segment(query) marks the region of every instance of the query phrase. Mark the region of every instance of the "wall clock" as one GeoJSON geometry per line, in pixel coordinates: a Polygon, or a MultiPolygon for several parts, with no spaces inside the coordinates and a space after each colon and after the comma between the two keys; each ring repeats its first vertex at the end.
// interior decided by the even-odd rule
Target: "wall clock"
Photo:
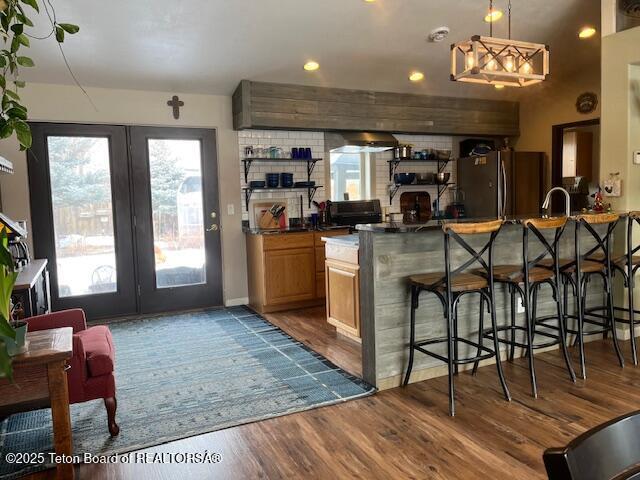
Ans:
{"type": "Polygon", "coordinates": [[[576,108],[579,113],[584,114],[588,114],[593,112],[597,108],[598,102],[598,97],[596,93],[590,92],[586,92],[578,96],[576,103],[576,108]]]}

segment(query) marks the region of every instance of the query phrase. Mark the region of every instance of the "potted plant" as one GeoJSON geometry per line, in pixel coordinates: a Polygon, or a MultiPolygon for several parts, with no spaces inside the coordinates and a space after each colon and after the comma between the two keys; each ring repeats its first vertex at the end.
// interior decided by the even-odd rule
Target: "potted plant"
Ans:
{"type": "MultiPolygon", "coordinates": [[[[28,113],[19,95],[19,89],[25,87],[25,82],[20,79],[20,69],[34,67],[34,62],[30,57],[23,55],[23,49],[30,47],[31,40],[41,40],[52,38],[59,44],[62,57],[74,80],[74,76],[70,69],[62,47],[66,34],[76,34],[80,27],[69,23],[58,22],[51,2],[38,0],[0,0],[0,35],[4,43],[4,48],[0,48],[0,138],[5,139],[15,134],[20,146],[20,151],[31,148],[32,138],[28,122],[28,113]],[[41,4],[47,13],[46,17],[52,26],[48,35],[37,37],[31,36],[27,31],[35,25],[28,16],[34,11],[39,13],[41,4]]],[[[16,275],[13,266],[13,261],[7,246],[7,233],[4,227],[1,234],[0,259],[0,378],[12,376],[11,353],[21,349],[20,345],[26,336],[26,324],[12,325],[11,312],[11,294],[16,275]]]]}

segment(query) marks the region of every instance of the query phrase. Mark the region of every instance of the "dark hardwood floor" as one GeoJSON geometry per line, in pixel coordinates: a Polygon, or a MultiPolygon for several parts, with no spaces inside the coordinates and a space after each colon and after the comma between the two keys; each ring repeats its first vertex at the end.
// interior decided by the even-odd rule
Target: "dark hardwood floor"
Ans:
{"type": "MultiPolygon", "coordinates": [[[[222,455],[222,463],[206,465],[117,464],[113,465],[81,465],[77,470],[79,479],[200,479],[207,478],[330,479],[341,478],[384,479],[546,479],[541,454],[547,447],[563,445],[582,432],[614,417],[640,408],[640,367],[619,368],[610,341],[597,341],[586,345],[588,380],[571,384],[558,351],[536,355],[539,399],[531,398],[526,358],[504,364],[506,377],[513,396],[511,404],[503,400],[494,365],[481,368],[476,377],[462,372],[457,379],[457,417],[448,417],[447,382],[444,377],[382,392],[366,398],[193,437],[144,450],[148,453],[216,451],[222,455]]],[[[332,349],[328,338],[311,335],[319,326],[312,320],[305,326],[295,325],[293,314],[275,315],[272,320],[301,341],[316,342],[314,348],[340,352],[333,360],[342,357],[356,363],[346,346],[332,349]]],[[[627,341],[625,348],[626,359],[630,358],[627,341]]]]}
{"type": "Polygon", "coordinates": [[[277,326],[297,340],[305,344],[351,374],[358,376],[362,376],[361,349],[360,344],[344,336],[338,334],[335,328],[327,323],[325,306],[316,307],[277,313],[265,314],[264,317],[270,322],[277,326]]]}

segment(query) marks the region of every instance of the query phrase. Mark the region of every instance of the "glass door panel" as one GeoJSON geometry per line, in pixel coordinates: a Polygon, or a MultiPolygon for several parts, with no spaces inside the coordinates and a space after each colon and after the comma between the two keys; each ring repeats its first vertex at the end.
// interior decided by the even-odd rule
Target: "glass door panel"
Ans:
{"type": "Polygon", "coordinates": [[[57,272],[57,286],[60,297],[117,292],[117,274],[109,149],[108,137],[95,137],[49,136],[47,141],[57,272]]]}
{"type": "Polygon", "coordinates": [[[157,288],[164,288],[202,284],[206,282],[206,261],[204,236],[202,171],[201,166],[201,142],[197,140],[159,139],[148,139],[148,155],[152,213],[155,274],[155,283],[157,288]]]}

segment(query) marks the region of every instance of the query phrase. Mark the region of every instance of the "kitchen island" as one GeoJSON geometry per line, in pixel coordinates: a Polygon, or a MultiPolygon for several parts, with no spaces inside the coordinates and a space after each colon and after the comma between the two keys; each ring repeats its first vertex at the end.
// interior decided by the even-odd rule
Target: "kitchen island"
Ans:
{"type": "MultiPolygon", "coordinates": [[[[363,375],[365,380],[380,389],[399,386],[407,367],[409,354],[410,314],[410,292],[408,279],[410,275],[434,272],[444,272],[444,239],[440,220],[420,224],[385,223],[360,225],[356,227],[359,233],[360,318],[363,352],[363,375]]],[[[425,292],[420,296],[420,306],[416,313],[416,339],[445,336],[446,326],[441,303],[435,295],[425,292]]],[[[495,264],[522,264],[522,228],[517,218],[508,218],[495,242],[495,264]]],[[[458,318],[460,335],[469,338],[477,337],[479,300],[478,296],[469,296],[461,301],[458,318]]],[[[447,374],[447,365],[427,355],[416,355],[411,378],[413,382],[447,374]]],[[[503,325],[510,321],[510,301],[506,286],[496,283],[496,308],[498,323],[503,325]]],[[[569,222],[561,239],[560,252],[562,258],[574,258],[574,222],[569,222]]],[[[556,307],[549,287],[545,286],[540,291],[537,312],[539,316],[554,314],[556,307]]],[[[603,282],[594,279],[588,286],[587,304],[603,304],[603,282]]],[[[451,248],[454,266],[469,258],[464,250],[453,242],[451,248]]],[[[479,247],[489,237],[479,236],[468,241],[472,247],[479,247]]],[[[582,248],[586,251],[592,243],[589,233],[583,232],[582,248]]],[[[521,326],[524,322],[524,313],[518,312],[517,321],[521,326]]],[[[573,311],[573,295],[569,295],[569,312],[573,311]]],[[[472,353],[461,347],[460,356],[472,353]]],[[[537,254],[542,249],[533,249],[531,255],[537,254]]],[[[444,354],[446,347],[443,343],[440,354],[444,354]]]]}

